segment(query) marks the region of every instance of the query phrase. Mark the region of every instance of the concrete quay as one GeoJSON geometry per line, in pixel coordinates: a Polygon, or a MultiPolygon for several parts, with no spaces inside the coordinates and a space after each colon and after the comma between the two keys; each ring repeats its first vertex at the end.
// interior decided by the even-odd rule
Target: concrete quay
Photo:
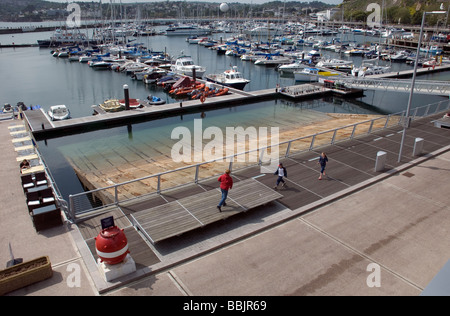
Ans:
{"type": "MultiPolygon", "coordinates": [[[[250,212],[244,216],[173,240],[164,250],[154,249],[160,262],[151,267],[150,273],[139,275],[132,281],[101,290],[101,295],[134,296],[140,295],[159,296],[209,296],[361,295],[365,296],[392,295],[419,295],[450,258],[448,234],[450,219],[447,197],[450,168],[450,131],[442,129],[429,129],[434,118],[424,118],[420,123],[428,128],[422,131],[415,123],[408,133],[423,135],[432,150],[419,157],[405,159],[400,163],[379,174],[368,172],[369,178],[297,209],[290,209],[279,203],[250,212]]],[[[50,256],[54,273],[52,278],[10,293],[10,296],[35,296],[58,295],[62,296],[99,295],[99,279],[91,267],[92,258],[80,245],[78,227],[66,222],[63,226],[36,233],[30,219],[21,185],[16,153],[8,127],[19,121],[1,121],[0,128],[4,173],[0,183],[2,208],[0,212],[1,243],[0,260],[4,265],[11,259],[8,247],[9,242],[15,257],[29,260],[44,255],[50,256]]],[[[342,160],[330,153],[326,180],[320,183],[329,188],[350,181],[338,169],[364,168],[342,160]]],[[[287,195],[298,191],[307,193],[308,183],[317,181],[318,170],[311,169],[308,174],[301,175],[304,181],[300,187],[295,176],[289,178],[287,195]]],[[[386,136],[386,142],[397,142],[400,130],[393,129],[386,136]]],[[[366,159],[366,170],[373,168],[373,159],[366,159]]],[[[314,161],[304,160],[305,168],[313,165],[314,161]]],[[[341,145],[343,151],[351,151],[355,144],[348,147],[341,145]]]]}

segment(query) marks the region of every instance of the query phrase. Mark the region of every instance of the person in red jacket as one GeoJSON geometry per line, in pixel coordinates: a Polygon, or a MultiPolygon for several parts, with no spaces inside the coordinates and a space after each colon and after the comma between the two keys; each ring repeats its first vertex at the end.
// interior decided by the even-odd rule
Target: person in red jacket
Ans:
{"type": "Polygon", "coordinates": [[[222,206],[226,206],[226,202],[225,201],[227,197],[228,193],[228,190],[232,189],[233,184],[233,180],[230,175],[230,171],[231,170],[227,169],[224,174],[219,177],[218,180],[221,184],[220,183],[220,188],[222,193],[222,197],[217,207],[221,213],[221,208],[222,206]]]}

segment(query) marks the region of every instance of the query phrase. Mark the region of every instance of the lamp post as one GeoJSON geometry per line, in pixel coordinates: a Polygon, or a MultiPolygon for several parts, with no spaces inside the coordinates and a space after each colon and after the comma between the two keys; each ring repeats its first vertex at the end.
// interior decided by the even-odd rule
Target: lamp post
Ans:
{"type": "Polygon", "coordinates": [[[399,152],[398,161],[400,163],[402,154],[404,142],[406,135],[406,131],[410,124],[411,119],[410,116],[410,112],[416,77],[417,67],[419,59],[421,43],[422,41],[423,33],[425,18],[427,14],[446,14],[446,11],[433,11],[429,12],[424,12],[423,15],[421,24],[420,33],[418,41],[416,57],[414,67],[412,80],[410,93],[407,108],[405,115],[405,119],[403,123],[404,128],[403,129],[402,137],[399,152]]]}

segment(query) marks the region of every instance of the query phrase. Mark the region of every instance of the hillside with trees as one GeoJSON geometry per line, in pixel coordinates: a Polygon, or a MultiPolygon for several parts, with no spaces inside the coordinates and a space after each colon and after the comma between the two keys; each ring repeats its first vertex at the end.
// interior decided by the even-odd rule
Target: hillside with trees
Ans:
{"type": "MultiPolygon", "coordinates": [[[[115,19],[123,18],[130,19],[160,19],[165,18],[169,19],[184,18],[192,19],[199,18],[212,18],[224,15],[219,12],[219,3],[215,2],[181,1],[172,1],[164,0],[153,2],[144,2],[138,0],[134,3],[124,3],[120,4],[119,0],[113,1],[113,7],[108,3],[101,4],[99,0],[88,2],[78,2],[82,11],[81,19],[109,19],[113,15],[115,19]]],[[[328,9],[336,6],[317,1],[308,2],[294,1],[273,1],[262,4],[253,4],[234,2],[229,3],[230,10],[226,15],[230,17],[243,18],[271,18],[283,16],[295,19],[305,17],[310,13],[328,9]]],[[[17,22],[38,22],[46,20],[64,20],[70,12],[66,11],[67,3],[63,3],[38,0],[0,0],[0,21],[17,22]]]]}
{"type": "MultiPolygon", "coordinates": [[[[421,23],[423,12],[440,10],[441,4],[443,4],[443,10],[448,12],[450,4],[449,2],[438,1],[396,0],[345,0],[338,6],[340,10],[335,16],[335,20],[342,20],[343,16],[344,21],[365,22],[368,16],[371,12],[365,11],[369,3],[378,3],[382,9],[382,22],[385,24],[395,24],[420,25],[421,23]]],[[[447,15],[431,15],[427,17],[427,25],[436,25],[438,22],[447,24],[447,15]]]]}

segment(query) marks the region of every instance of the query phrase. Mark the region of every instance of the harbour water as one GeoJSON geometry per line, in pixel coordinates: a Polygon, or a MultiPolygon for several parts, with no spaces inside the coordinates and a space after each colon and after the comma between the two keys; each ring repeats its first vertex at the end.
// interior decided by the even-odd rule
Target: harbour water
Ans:
{"type": "MultiPolygon", "coordinates": [[[[15,104],[20,101],[29,106],[38,104],[47,110],[51,105],[66,104],[75,118],[92,115],[92,105],[101,103],[106,99],[123,97],[123,85],[128,84],[131,98],[144,99],[150,94],[160,97],[170,103],[175,101],[160,88],[133,80],[124,74],[110,71],[94,71],[86,65],[52,57],[49,49],[30,48],[0,49],[0,68],[4,77],[0,90],[1,102],[15,104]]],[[[127,152],[143,152],[150,157],[167,153],[175,141],[171,139],[170,134],[173,128],[180,126],[192,127],[193,120],[200,117],[200,112],[187,115],[170,117],[159,120],[90,132],[39,141],[38,145],[64,198],[83,190],[69,162],[84,159],[96,162],[104,168],[108,160],[117,157],[126,157],[127,152]]],[[[282,126],[286,128],[318,120],[327,113],[388,114],[405,110],[408,99],[408,93],[379,92],[367,91],[363,97],[356,99],[344,99],[333,97],[298,102],[290,100],[277,100],[207,111],[203,117],[204,127],[215,126],[222,128],[229,126],[282,126]]],[[[183,37],[157,36],[137,39],[155,51],[164,51],[175,57],[182,52],[193,57],[194,62],[207,68],[207,73],[217,73],[229,69],[230,65],[236,66],[251,83],[244,89],[250,91],[273,88],[277,85],[288,86],[296,84],[293,76],[282,77],[274,68],[269,68],[242,61],[238,58],[220,55],[199,45],[189,45],[183,37]]],[[[16,43],[34,42],[52,35],[47,33],[15,35],[16,43]]],[[[413,107],[440,101],[443,97],[434,96],[414,95],[413,107]]],[[[426,76],[420,79],[441,80],[450,80],[450,73],[440,73],[426,76]]],[[[392,71],[397,71],[411,67],[403,64],[392,64],[392,71]]],[[[322,53],[331,57],[347,57],[328,52],[322,53]]],[[[361,57],[353,57],[356,66],[362,63],[361,57]]],[[[226,38],[227,34],[215,34],[215,39],[226,38]]],[[[0,43],[5,43],[8,35],[1,35],[0,43]]]]}

